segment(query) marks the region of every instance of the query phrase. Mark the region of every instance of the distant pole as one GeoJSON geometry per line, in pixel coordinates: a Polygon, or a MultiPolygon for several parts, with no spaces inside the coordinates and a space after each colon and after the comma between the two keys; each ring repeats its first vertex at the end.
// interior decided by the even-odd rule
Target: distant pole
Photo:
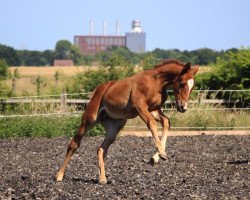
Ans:
{"type": "Polygon", "coordinates": [[[106,35],[107,33],[107,21],[105,20],[103,20],[103,35],[106,35]]]}
{"type": "Polygon", "coordinates": [[[118,19],[116,22],[116,35],[119,35],[120,33],[120,25],[118,19]]]}
{"type": "Polygon", "coordinates": [[[61,109],[64,113],[67,109],[67,95],[66,91],[63,91],[61,95],[61,109]]]}
{"type": "Polygon", "coordinates": [[[93,33],[93,22],[94,21],[90,20],[90,30],[89,34],[92,35],[93,33]]]}

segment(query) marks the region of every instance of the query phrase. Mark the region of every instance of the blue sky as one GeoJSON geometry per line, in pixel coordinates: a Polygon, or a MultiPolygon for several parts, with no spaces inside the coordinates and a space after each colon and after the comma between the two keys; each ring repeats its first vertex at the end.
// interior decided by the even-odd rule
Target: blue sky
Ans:
{"type": "Polygon", "coordinates": [[[131,29],[131,24],[132,20],[137,19],[141,20],[142,27],[146,34],[146,49],[150,51],[156,48],[169,49],[176,48],[182,50],[192,50],[207,47],[216,50],[226,49],[234,47],[238,48],[250,46],[250,0],[69,0],[0,0],[0,43],[19,49],[39,50],[54,49],[57,41],[62,39],[66,39],[72,42],[74,35],[85,35],[89,34],[89,21],[92,19],[94,23],[94,34],[101,35],[103,19],[107,21],[107,34],[115,35],[115,23],[117,19],[120,24],[120,34],[124,34],[131,29]]]}

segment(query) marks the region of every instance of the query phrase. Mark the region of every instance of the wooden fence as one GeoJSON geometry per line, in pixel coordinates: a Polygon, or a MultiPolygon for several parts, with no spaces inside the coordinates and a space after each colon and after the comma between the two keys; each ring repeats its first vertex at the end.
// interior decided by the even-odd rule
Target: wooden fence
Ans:
{"type": "MultiPolygon", "coordinates": [[[[67,106],[72,104],[77,105],[79,104],[84,106],[85,108],[88,103],[89,103],[90,99],[88,99],[72,98],[73,95],[77,96],[82,95],[88,96],[92,93],[81,93],[71,94],[63,93],[60,95],[50,95],[40,96],[18,97],[14,97],[6,99],[0,99],[0,104],[30,104],[41,103],[48,104],[52,103],[56,104],[60,104],[62,110],[67,110],[67,106]],[[72,96],[69,99],[68,96],[72,96]]],[[[202,95],[198,95],[198,98],[194,100],[190,100],[189,103],[192,104],[201,104],[222,105],[235,105],[235,104],[240,102],[240,100],[238,99],[231,99],[231,95],[228,99],[205,99],[204,97],[204,93],[215,92],[215,93],[222,92],[246,92],[250,94],[250,90],[200,90],[196,90],[196,92],[203,92],[202,95]]],[[[173,99],[171,100],[167,100],[164,105],[175,105],[175,100],[173,99]]],[[[250,108],[246,107],[240,107],[243,109],[250,109],[250,108]]]]}

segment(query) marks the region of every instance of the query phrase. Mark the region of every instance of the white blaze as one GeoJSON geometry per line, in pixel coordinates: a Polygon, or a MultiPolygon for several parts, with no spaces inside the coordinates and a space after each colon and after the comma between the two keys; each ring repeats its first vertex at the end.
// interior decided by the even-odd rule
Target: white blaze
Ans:
{"type": "MultiPolygon", "coordinates": [[[[189,94],[190,93],[194,85],[194,80],[193,79],[189,79],[187,82],[189,90],[189,94]]],[[[188,102],[187,104],[186,102],[183,108],[183,109],[187,110],[188,102]]]]}
{"type": "Polygon", "coordinates": [[[189,92],[190,94],[192,87],[193,89],[194,84],[194,80],[193,79],[189,79],[187,82],[189,88],[189,92]]]}

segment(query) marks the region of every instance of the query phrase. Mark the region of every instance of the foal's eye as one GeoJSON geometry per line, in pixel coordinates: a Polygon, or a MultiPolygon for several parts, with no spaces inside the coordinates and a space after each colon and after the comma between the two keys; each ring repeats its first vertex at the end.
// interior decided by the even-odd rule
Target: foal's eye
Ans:
{"type": "Polygon", "coordinates": [[[180,87],[183,88],[185,87],[185,84],[184,83],[180,83],[180,87]]]}

